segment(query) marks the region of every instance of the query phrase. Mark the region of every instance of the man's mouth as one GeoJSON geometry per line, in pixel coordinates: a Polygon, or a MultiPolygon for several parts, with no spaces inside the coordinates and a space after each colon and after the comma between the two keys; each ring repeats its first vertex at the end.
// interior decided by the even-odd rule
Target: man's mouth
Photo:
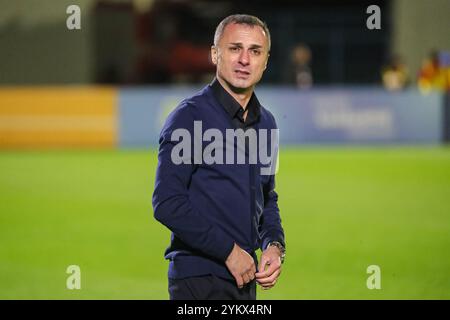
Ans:
{"type": "Polygon", "coordinates": [[[236,69],[235,72],[238,76],[244,76],[246,77],[250,75],[250,72],[245,70],[240,69],[236,69]]]}

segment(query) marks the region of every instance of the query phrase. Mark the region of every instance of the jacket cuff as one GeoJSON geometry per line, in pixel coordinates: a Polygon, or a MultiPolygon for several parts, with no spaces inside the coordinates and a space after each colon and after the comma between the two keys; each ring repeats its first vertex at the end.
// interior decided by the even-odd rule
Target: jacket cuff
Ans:
{"type": "Polygon", "coordinates": [[[270,243],[275,241],[281,243],[285,249],[286,247],[284,240],[284,237],[280,235],[276,236],[271,236],[264,238],[261,245],[261,249],[262,251],[266,250],[269,244],[270,243]]]}

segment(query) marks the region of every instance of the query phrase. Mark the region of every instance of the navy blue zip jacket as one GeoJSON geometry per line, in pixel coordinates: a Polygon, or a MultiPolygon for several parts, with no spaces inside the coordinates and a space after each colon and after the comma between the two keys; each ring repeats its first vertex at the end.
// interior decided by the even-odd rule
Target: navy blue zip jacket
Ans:
{"type": "MultiPolygon", "coordinates": [[[[237,129],[229,114],[214,93],[213,84],[207,86],[194,96],[185,100],[168,116],[160,135],[158,161],[153,199],[154,217],[172,231],[171,242],[165,253],[165,258],[170,260],[168,276],[175,279],[211,274],[224,278],[234,279],[224,263],[235,243],[252,255],[256,261],[255,251],[260,247],[263,251],[271,241],[278,241],[284,245],[284,236],[277,201],[278,197],[275,191],[275,175],[260,175],[261,163],[252,164],[249,160],[249,150],[245,150],[245,164],[225,164],[226,146],[226,129],[237,129]],[[208,129],[214,128],[221,131],[223,138],[223,164],[217,163],[208,164],[194,159],[194,152],[190,154],[181,151],[183,163],[173,163],[172,150],[182,139],[172,139],[172,133],[177,129],[184,129],[190,132],[192,149],[194,151],[194,121],[201,121],[203,133],[208,129]]],[[[256,101],[258,109],[258,117],[252,127],[257,131],[261,129],[276,129],[276,124],[273,115],[261,106],[253,93],[252,99],[256,101]]],[[[202,153],[211,142],[203,140],[200,146],[202,153]]],[[[216,80],[215,86],[220,85],[216,80]]]]}

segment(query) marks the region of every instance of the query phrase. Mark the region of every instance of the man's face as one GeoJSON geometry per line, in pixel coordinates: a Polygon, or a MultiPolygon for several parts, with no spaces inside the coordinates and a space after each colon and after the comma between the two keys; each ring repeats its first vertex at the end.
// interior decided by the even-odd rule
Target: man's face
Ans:
{"type": "Polygon", "coordinates": [[[219,43],[211,48],[212,61],[217,67],[217,77],[225,82],[233,91],[237,89],[239,91],[251,88],[259,82],[266,67],[269,55],[268,40],[262,28],[258,26],[251,26],[244,24],[239,24],[233,23],[226,26],[219,43]]]}

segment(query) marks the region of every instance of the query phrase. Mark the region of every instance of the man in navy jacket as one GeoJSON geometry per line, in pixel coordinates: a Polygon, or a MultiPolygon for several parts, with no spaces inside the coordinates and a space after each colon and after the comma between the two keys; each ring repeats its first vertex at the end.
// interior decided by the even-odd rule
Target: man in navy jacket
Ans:
{"type": "Polygon", "coordinates": [[[168,270],[170,299],[256,299],[256,282],[265,290],[274,286],[280,274],[285,250],[284,234],[277,204],[278,196],[275,191],[274,154],[277,129],[273,115],[260,104],[254,92],[255,85],[259,82],[267,65],[270,48],[270,35],[266,24],[254,16],[244,15],[233,15],[224,19],[217,27],[211,52],[212,60],[216,67],[216,79],[194,96],[183,101],[169,116],[160,134],[158,162],[153,200],[154,217],[172,231],[171,242],[164,256],[170,261],[168,270]],[[259,266],[255,252],[258,248],[262,250],[259,266]],[[267,162],[267,155],[272,160],[267,162]]]}

